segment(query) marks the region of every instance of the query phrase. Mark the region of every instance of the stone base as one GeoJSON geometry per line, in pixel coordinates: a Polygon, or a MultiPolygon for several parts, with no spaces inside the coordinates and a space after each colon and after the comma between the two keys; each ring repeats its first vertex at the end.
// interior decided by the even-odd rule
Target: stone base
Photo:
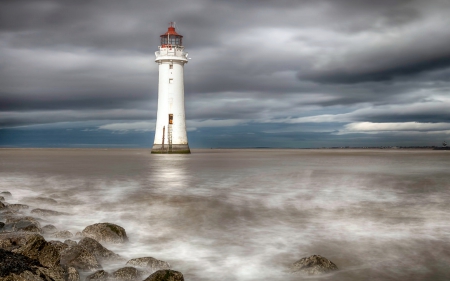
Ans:
{"type": "Polygon", "coordinates": [[[189,154],[191,153],[188,144],[172,144],[171,148],[169,145],[165,144],[163,149],[161,144],[154,144],[154,145],[151,151],[152,154],[189,154]]]}

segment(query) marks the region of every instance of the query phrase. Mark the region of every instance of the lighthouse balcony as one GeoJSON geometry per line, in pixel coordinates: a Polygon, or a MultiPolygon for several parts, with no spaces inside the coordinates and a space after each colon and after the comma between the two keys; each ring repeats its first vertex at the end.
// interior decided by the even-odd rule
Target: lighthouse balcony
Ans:
{"type": "Polygon", "coordinates": [[[154,61],[169,60],[179,60],[187,62],[188,61],[187,56],[188,58],[188,53],[182,51],[184,50],[180,49],[175,49],[161,48],[160,51],[155,52],[156,60],[154,61]]]}

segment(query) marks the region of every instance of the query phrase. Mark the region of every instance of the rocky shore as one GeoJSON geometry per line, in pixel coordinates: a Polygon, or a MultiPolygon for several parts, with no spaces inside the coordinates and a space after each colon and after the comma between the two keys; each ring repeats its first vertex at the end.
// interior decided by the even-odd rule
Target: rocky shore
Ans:
{"type": "MultiPolygon", "coordinates": [[[[108,249],[108,245],[128,242],[128,237],[124,228],[111,222],[105,222],[89,225],[75,234],[63,229],[58,229],[50,223],[53,217],[69,214],[47,209],[40,208],[42,204],[58,204],[54,199],[43,197],[26,198],[24,204],[11,204],[7,202],[14,196],[9,191],[2,191],[0,195],[0,281],[139,281],[185,281],[182,273],[172,269],[169,263],[150,256],[133,258],[128,260],[108,249]]],[[[299,274],[314,275],[328,273],[339,269],[334,263],[327,259],[318,255],[303,258],[292,264],[289,269],[290,274],[299,274]]]]}

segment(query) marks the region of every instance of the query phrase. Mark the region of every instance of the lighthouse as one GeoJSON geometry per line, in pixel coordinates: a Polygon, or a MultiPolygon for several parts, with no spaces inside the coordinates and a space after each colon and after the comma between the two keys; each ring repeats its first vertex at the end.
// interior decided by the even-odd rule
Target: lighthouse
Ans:
{"type": "Polygon", "coordinates": [[[152,153],[190,153],[187,137],[185,117],[184,98],[184,66],[188,61],[187,56],[189,55],[184,51],[184,47],[182,43],[183,36],[179,34],[175,31],[175,25],[171,23],[166,33],[160,35],[160,42],[159,51],[155,52],[156,57],[155,61],[159,66],[158,101],[157,117],[154,142],[152,153]]]}

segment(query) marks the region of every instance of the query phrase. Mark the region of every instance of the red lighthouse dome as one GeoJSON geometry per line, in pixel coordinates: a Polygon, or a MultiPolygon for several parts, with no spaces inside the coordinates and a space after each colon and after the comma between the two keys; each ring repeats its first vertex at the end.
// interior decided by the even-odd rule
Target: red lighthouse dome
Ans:
{"type": "Polygon", "coordinates": [[[183,36],[179,34],[175,31],[174,23],[172,22],[171,22],[166,33],[160,35],[161,41],[161,47],[165,48],[180,47],[182,46],[182,40],[183,36]]]}

